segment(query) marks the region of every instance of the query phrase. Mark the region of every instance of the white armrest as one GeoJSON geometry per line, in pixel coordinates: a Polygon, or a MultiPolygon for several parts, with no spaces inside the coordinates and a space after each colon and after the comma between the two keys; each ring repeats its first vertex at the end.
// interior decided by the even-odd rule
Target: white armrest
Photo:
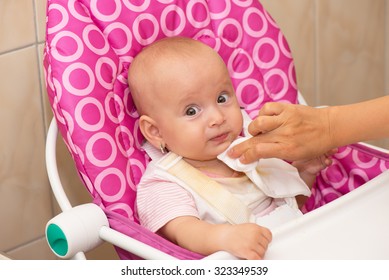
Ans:
{"type": "Polygon", "coordinates": [[[177,259],[167,254],[144,243],[130,237],[117,231],[112,229],[107,226],[100,228],[99,233],[100,237],[104,240],[113,245],[119,247],[136,255],[144,259],[151,260],[172,260],[177,259]]]}
{"type": "Polygon", "coordinates": [[[56,156],[56,149],[58,130],[57,124],[55,119],[53,118],[50,124],[47,135],[46,142],[46,148],[45,152],[46,160],[46,167],[50,184],[55,197],[62,211],[68,210],[72,208],[71,204],[64,190],[59,176],[58,171],[56,156]]]}

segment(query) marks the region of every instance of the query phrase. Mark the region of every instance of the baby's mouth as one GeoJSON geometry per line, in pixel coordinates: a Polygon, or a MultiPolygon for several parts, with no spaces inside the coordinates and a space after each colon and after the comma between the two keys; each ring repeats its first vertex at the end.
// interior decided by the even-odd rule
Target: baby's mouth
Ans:
{"type": "Polygon", "coordinates": [[[227,139],[229,134],[227,133],[224,133],[220,134],[210,139],[212,141],[219,142],[219,143],[223,142],[227,139]]]}

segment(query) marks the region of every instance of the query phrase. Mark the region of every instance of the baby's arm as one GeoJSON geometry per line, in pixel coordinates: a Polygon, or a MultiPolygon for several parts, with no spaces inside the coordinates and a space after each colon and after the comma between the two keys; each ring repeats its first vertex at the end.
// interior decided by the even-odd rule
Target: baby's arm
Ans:
{"type": "Polygon", "coordinates": [[[166,238],[184,248],[204,255],[208,255],[220,251],[226,251],[237,257],[245,259],[262,259],[272,238],[271,231],[258,225],[249,223],[236,225],[226,224],[211,224],[191,216],[181,216],[170,221],[158,231],[159,233],[166,238]]]}

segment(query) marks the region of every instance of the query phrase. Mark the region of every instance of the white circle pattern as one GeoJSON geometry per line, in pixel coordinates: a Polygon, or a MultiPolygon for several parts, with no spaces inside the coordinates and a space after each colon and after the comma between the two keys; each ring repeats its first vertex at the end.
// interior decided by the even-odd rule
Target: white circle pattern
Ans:
{"type": "Polygon", "coordinates": [[[49,27],[49,24],[47,28],[47,33],[50,34],[57,32],[63,29],[67,24],[69,20],[69,16],[66,10],[63,6],[57,4],[53,4],[49,6],[48,10],[49,14],[50,12],[53,13],[53,10],[56,10],[60,12],[62,17],[60,22],[53,26],[49,27]]]}
{"type": "Polygon", "coordinates": [[[237,20],[233,19],[224,19],[220,24],[218,29],[218,33],[227,46],[234,48],[238,47],[241,42],[243,37],[243,33],[241,25],[237,20]],[[224,31],[226,28],[227,30],[227,26],[233,26],[236,32],[233,32],[234,36],[235,34],[236,36],[235,40],[230,40],[232,39],[228,34],[232,32],[230,30],[228,33],[224,31]]]}
{"type": "Polygon", "coordinates": [[[62,81],[63,85],[63,86],[69,93],[80,96],[85,96],[90,94],[94,88],[95,84],[95,76],[93,72],[89,66],[83,63],[79,62],[73,64],[71,64],[67,67],[63,73],[62,81]],[[83,81],[88,82],[88,85],[84,88],[79,89],[74,86],[72,81],[71,80],[71,76],[75,76],[80,77],[77,74],[71,75],[75,70],[81,70],[87,74],[88,78],[83,81]]]}
{"type": "Polygon", "coordinates": [[[117,67],[116,63],[109,58],[107,57],[102,57],[97,60],[95,68],[96,78],[99,83],[105,88],[108,89],[112,89],[113,82],[114,82],[113,78],[116,76],[117,72],[117,67]],[[103,77],[103,75],[108,71],[108,76],[109,74],[110,78],[111,81],[107,82],[103,77]],[[108,65],[111,70],[111,71],[107,70],[104,70],[108,68],[103,65],[108,65]]]}
{"type": "Polygon", "coordinates": [[[105,118],[104,109],[100,102],[96,99],[92,97],[87,97],[83,99],[82,99],[76,104],[74,118],[77,123],[81,128],[82,129],[88,131],[98,131],[103,127],[105,118]],[[95,113],[91,113],[91,112],[90,108],[87,115],[89,115],[88,116],[92,114],[94,118],[98,118],[99,119],[95,124],[91,124],[86,121],[85,120],[83,112],[84,108],[88,106],[89,107],[94,107],[98,110],[92,110],[95,111],[93,112],[98,111],[98,114],[95,113]]]}
{"type": "Polygon", "coordinates": [[[129,28],[129,27],[122,23],[121,23],[116,22],[112,23],[105,28],[104,33],[109,35],[114,30],[118,29],[123,31],[123,32],[126,36],[126,41],[123,47],[121,48],[116,48],[112,46],[112,47],[116,52],[117,54],[122,55],[120,54],[125,54],[131,49],[132,45],[132,36],[133,36],[129,28]]]}
{"type": "Polygon", "coordinates": [[[96,166],[101,167],[106,167],[112,164],[116,157],[117,152],[117,148],[116,144],[111,135],[108,134],[104,132],[99,132],[95,134],[89,139],[89,140],[86,145],[86,150],[88,153],[86,154],[89,161],[96,166]],[[93,153],[94,147],[99,140],[99,142],[103,141],[109,145],[100,145],[99,149],[96,150],[105,151],[103,152],[111,151],[111,154],[105,159],[98,159],[94,152],[93,153]]]}
{"type": "MultiPolygon", "coordinates": [[[[62,62],[70,62],[75,61],[80,58],[83,53],[84,46],[82,41],[75,33],[68,31],[63,31],[56,34],[52,41],[54,45],[58,46],[58,48],[57,49],[53,49],[52,53],[53,57],[62,62]],[[61,49],[66,48],[65,45],[69,45],[71,43],[67,42],[66,44],[63,43],[61,44],[62,48],[60,46],[59,41],[64,38],[68,38],[68,42],[70,39],[76,43],[77,47],[76,46],[75,51],[73,54],[67,55],[62,54],[57,50],[61,49]]],[[[67,51],[69,51],[69,48],[67,48],[67,51]]]]}
{"type": "MultiPolygon", "coordinates": [[[[102,21],[107,21],[107,22],[111,21],[115,21],[119,16],[121,12],[122,6],[120,0],[113,0],[111,4],[113,4],[114,2],[115,8],[114,6],[114,11],[113,13],[108,15],[100,11],[98,7],[98,0],[91,0],[90,5],[91,9],[91,13],[95,15],[96,18],[102,21]]],[[[107,7],[106,4],[105,7],[107,7]]]]}
{"type": "Polygon", "coordinates": [[[104,55],[108,52],[109,48],[109,44],[108,43],[103,36],[103,35],[96,25],[91,24],[87,26],[86,26],[84,30],[83,31],[82,37],[85,44],[90,50],[99,55],[104,55]],[[100,48],[96,47],[89,38],[89,36],[92,31],[94,31],[100,34],[101,38],[104,42],[104,46],[100,48]]]}
{"type": "Polygon", "coordinates": [[[210,11],[210,18],[215,20],[220,19],[222,19],[228,16],[231,10],[231,2],[228,0],[226,1],[224,1],[225,7],[223,8],[225,9],[220,12],[214,12],[210,11]]]}
{"type": "Polygon", "coordinates": [[[157,20],[153,15],[149,14],[140,14],[136,19],[134,23],[133,29],[134,35],[136,39],[141,45],[145,46],[154,42],[156,39],[158,35],[159,29],[159,24],[157,20]],[[150,21],[153,25],[153,31],[152,35],[147,38],[143,38],[140,32],[139,32],[141,24],[142,21],[146,21],[146,20],[150,21]]]}
{"type": "Polygon", "coordinates": [[[161,17],[161,28],[165,35],[169,37],[171,37],[177,35],[181,33],[185,26],[186,21],[184,12],[179,6],[175,5],[170,5],[163,10],[161,17]],[[177,16],[178,15],[180,22],[178,26],[174,30],[170,30],[167,25],[167,18],[169,14],[174,12],[177,16]]]}
{"type": "Polygon", "coordinates": [[[68,6],[69,14],[78,20],[83,21],[81,22],[89,23],[93,22],[89,15],[89,14],[86,10],[85,6],[83,4],[76,0],[69,0],[68,2],[68,6]],[[80,14],[81,9],[84,13],[85,14],[80,14]],[[75,7],[77,6],[78,8],[75,7]]]}
{"type": "Polygon", "coordinates": [[[208,25],[210,21],[210,17],[207,4],[206,4],[204,0],[191,0],[193,1],[189,1],[186,9],[187,13],[188,21],[196,28],[202,28],[208,25]],[[195,5],[196,4],[201,4],[207,11],[207,13],[205,18],[203,21],[199,21],[194,17],[194,13],[192,13],[193,8],[195,5]]]}
{"type": "Polygon", "coordinates": [[[231,72],[231,77],[238,79],[243,79],[247,77],[253,72],[254,68],[254,64],[251,58],[251,57],[245,50],[236,48],[233,52],[230,57],[227,63],[228,68],[233,70],[231,72]],[[248,61],[249,64],[247,68],[243,71],[239,71],[236,69],[234,69],[234,61],[237,59],[238,55],[242,55],[246,57],[248,61]]]}
{"type": "Polygon", "coordinates": [[[260,10],[254,8],[250,8],[246,10],[243,16],[243,26],[246,32],[251,36],[257,38],[262,37],[266,32],[268,28],[266,19],[264,15],[260,10]],[[256,14],[261,18],[262,28],[258,31],[253,29],[250,25],[249,17],[253,14],[256,14]]]}

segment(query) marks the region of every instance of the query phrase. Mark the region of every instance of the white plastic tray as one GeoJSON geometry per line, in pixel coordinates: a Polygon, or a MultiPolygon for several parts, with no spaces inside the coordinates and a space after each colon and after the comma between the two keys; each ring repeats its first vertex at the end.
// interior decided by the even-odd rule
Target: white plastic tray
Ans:
{"type": "Polygon", "coordinates": [[[324,206],[278,228],[273,231],[273,239],[265,256],[266,259],[314,259],[319,260],[348,259],[352,260],[361,259],[389,259],[389,170],[359,188],[324,206]]]}

